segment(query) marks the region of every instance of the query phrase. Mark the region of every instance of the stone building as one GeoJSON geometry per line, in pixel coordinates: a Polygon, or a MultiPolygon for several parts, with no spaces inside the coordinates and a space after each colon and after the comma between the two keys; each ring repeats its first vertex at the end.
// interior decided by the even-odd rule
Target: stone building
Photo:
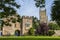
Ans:
{"type": "Polygon", "coordinates": [[[45,2],[45,0],[43,1],[44,0],[40,0],[40,8],[39,12],[40,16],[40,23],[47,23],[48,21],[48,19],[46,13],[45,2]]]}
{"type": "Polygon", "coordinates": [[[23,35],[27,34],[30,28],[32,28],[32,17],[27,16],[23,16],[22,18],[22,22],[17,22],[17,21],[13,23],[12,22],[12,18],[15,18],[16,21],[18,18],[15,14],[14,16],[10,16],[6,18],[3,18],[3,19],[4,22],[8,22],[9,19],[9,23],[7,23],[11,25],[9,25],[2,23],[4,24],[2,30],[2,35],[14,35],[18,36],[19,35],[23,35]]]}
{"type": "Polygon", "coordinates": [[[19,33],[21,34],[18,34],[18,35],[22,34],[20,32],[21,30],[20,26],[21,28],[20,23],[16,22],[14,25],[14,23],[10,23],[13,25],[11,26],[4,26],[3,28],[3,32],[2,30],[3,35],[12,35],[16,34],[16,31],[19,33]]]}
{"type": "Polygon", "coordinates": [[[20,33],[21,29],[21,27],[20,29],[21,25],[20,27],[21,23],[16,21],[17,19],[18,21],[18,19],[17,15],[12,15],[14,16],[10,16],[6,18],[3,18],[3,21],[6,23],[3,23],[3,27],[2,32],[3,35],[12,35],[17,34],[16,31],[19,33],[18,35],[22,34],[20,33]],[[13,19],[14,19],[14,20],[13,21],[13,19]],[[15,21],[15,22],[14,23],[14,21],[15,21]]]}
{"type": "Polygon", "coordinates": [[[44,22],[44,23],[48,23],[48,18],[47,17],[45,8],[44,9],[42,8],[40,11],[40,23],[44,22]],[[43,9],[43,10],[42,9],[43,9]]]}
{"type": "Polygon", "coordinates": [[[32,28],[32,17],[27,16],[23,16],[22,21],[22,33],[23,35],[28,33],[29,29],[32,28]]]}

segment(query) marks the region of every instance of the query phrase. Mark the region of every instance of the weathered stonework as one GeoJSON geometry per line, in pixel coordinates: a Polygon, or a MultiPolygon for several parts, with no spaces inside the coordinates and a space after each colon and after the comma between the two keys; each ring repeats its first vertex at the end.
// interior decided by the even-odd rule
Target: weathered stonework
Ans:
{"type": "Polygon", "coordinates": [[[3,35],[7,35],[9,32],[10,35],[14,35],[16,30],[17,30],[21,31],[20,27],[20,23],[15,22],[17,23],[16,24],[12,23],[12,26],[4,26],[3,29],[3,35]],[[16,26],[15,27],[15,25],[16,25],[16,26]]]}
{"type": "Polygon", "coordinates": [[[9,23],[12,25],[10,26],[3,25],[2,34],[5,35],[14,35],[16,30],[22,31],[21,30],[20,26],[21,28],[21,23],[17,22],[16,23],[12,23],[10,18],[16,18],[16,19],[18,18],[14,16],[10,16],[7,18],[3,18],[4,22],[8,21],[9,20],[11,21],[9,23]]]}
{"type": "Polygon", "coordinates": [[[32,17],[27,16],[23,16],[22,19],[22,23],[17,22],[13,23],[11,21],[11,17],[12,18],[18,19],[17,18],[16,16],[10,16],[7,18],[3,18],[4,22],[8,21],[9,19],[10,21],[9,23],[12,25],[10,26],[3,25],[2,34],[5,35],[15,35],[15,31],[17,30],[21,33],[19,34],[22,35],[27,34],[30,28],[32,28],[32,17]],[[27,28],[27,26],[28,26],[28,27],[27,28]]]}
{"type": "Polygon", "coordinates": [[[60,30],[54,30],[55,34],[51,36],[60,36],[60,30]]]}
{"type": "Polygon", "coordinates": [[[26,16],[27,17],[23,16],[22,23],[22,35],[27,34],[30,28],[32,28],[32,17],[26,16]]]}
{"type": "Polygon", "coordinates": [[[48,21],[47,14],[46,16],[46,11],[44,10],[41,11],[40,9],[40,23],[47,23],[48,21]]]}

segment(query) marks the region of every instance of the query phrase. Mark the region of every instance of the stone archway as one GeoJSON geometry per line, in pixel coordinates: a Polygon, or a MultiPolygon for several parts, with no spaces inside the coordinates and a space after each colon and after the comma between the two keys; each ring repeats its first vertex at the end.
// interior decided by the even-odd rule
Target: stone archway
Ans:
{"type": "Polygon", "coordinates": [[[2,32],[0,30],[0,36],[2,36],[2,32]]]}
{"type": "Polygon", "coordinates": [[[15,33],[16,36],[20,36],[20,30],[16,30],[15,33]]]}

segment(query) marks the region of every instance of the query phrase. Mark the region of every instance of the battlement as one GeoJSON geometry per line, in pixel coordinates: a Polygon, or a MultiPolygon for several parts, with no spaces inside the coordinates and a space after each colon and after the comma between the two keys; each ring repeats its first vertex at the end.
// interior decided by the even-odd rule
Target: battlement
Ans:
{"type": "Polygon", "coordinates": [[[32,16],[22,16],[22,18],[28,19],[32,19],[32,16]]]}

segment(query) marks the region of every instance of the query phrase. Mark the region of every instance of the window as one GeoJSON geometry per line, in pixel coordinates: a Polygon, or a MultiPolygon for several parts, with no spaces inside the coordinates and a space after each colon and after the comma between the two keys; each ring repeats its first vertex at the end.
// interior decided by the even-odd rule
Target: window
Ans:
{"type": "Polygon", "coordinates": [[[28,22],[24,25],[27,27],[31,26],[30,25],[30,23],[28,22]]]}

